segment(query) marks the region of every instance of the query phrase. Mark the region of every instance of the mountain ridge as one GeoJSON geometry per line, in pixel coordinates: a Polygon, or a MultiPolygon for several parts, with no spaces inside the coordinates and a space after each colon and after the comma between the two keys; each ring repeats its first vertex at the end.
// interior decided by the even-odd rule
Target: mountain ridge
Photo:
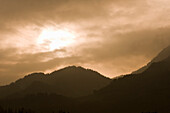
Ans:
{"type": "MultiPolygon", "coordinates": [[[[144,112],[159,113],[168,113],[170,110],[169,106],[170,104],[170,97],[169,99],[170,93],[170,56],[160,61],[151,63],[149,67],[144,71],[142,73],[125,75],[118,78],[112,79],[114,80],[109,80],[108,84],[96,90],[88,95],[76,98],[69,97],[52,91],[54,91],[52,86],[59,86],[55,84],[51,84],[45,85],[47,84],[40,81],[35,81],[28,87],[21,92],[17,92],[9,97],[16,97],[11,99],[8,98],[3,100],[0,99],[0,103],[6,106],[13,106],[29,108],[34,110],[38,113],[44,113],[56,111],[61,109],[68,110],[72,113],[72,112],[77,113],[140,113],[144,112]],[[22,93],[26,93],[28,95],[23,96],[22,93]],[[30,91],[35,92],[37,93],[30,93],[30,91]]],[[[41,80],[44,80],[46,77],[51,79],[55,81],[54,77],[61,77],[62,72],[69,81],[71,79],[68,77],[74,77],[73,81],[78,80],[84,76],[91,77],[96,80],[96,76],[100,78],[106,78],[94,71],[87,70],[83,68],[70,67],[65,69],[53,72],[46,76],[42,73],[40,74],[36,73],[32,75],[27,76],[26,78],[33,77],[42,77],[41,80]],[[83,71],[85,74],[80,75],[83,71]],[[90,75],[86,74],[91,71],[90,75]],[[56,76],[51,76],[54,74],[56,76]]],[[[82,88],[88,87],[86,85],[87,80],[82,79],[84,80],[76,83],[70,82],[75,87],[79,86],[82,88]]],[[[62,87],[63,82],[58,85],[62,87]]],[[[69,87],[70,83],[66,82],[63,84],[67,83],[69,87]]],[[[11,88],[12,90],[14,86],[12,84],[11,88]]],[[[70,92],[69,88],[65,90],[70,92]]],[[[75,89],[71,91],[71,92],[75,92],[75,89]]]]}
{"type": "Polygon", "coordinates": [[[82,109],[83,109],[87,111],[84,112],[87,113],[91,113],[92,111],[96,113],[101,113],[105,112],[112,113],[116,112],[117,113],[134,113],[151,112],[164,113],[168,113],[170,109],[169,108],[170,101],[169,97],[170,93],[170,67],[170,56],[165,59],[161,61],[152,63],[150,67],[146,70],[143,72],[139,74],[133,74],[127,75],[117,79],[113,79],[113,80],[110,84],[103,88],[97,91],[92,95],[85,98],[83,98],[83,104],[84,102],[82,109]],[[89,109],[91,110],[86,110],[88,106],[98,106],[96,109],[96,107],[89,109]]]}
{"type": "Polygon", "coordinates": [[[135,71],[132,72],[132,74],[138,74],[144,72],[149,66],[150,68],[150,66],[152,63],[161,61],[169,57],[170,55],[170,45],[168,46],[162,50],[162,51],[158,53],[156,57],[155,57],[148,63],[144,66],[135,71]]]}
{"type": "Polygon", "coordinates": [[[94,90],[97,90],[105,86],[110,83],[111,79],[108,78],[95,71],[78,66],[69,66],[59,70],[51,72],[52,73],[45,74],[41,72],[42,73],[35,73],[29,74],[22,78],[6,86],[0,87],[0,96],[10,95],[18,93],[22,91],[28,92],[28,94],[37,93],[41,92],[42,93],[46,93],[46,92],[59,94],[70,97],[76,97],[88,95],[93,93],[94,90]],[[43,88],[45,89],[41,88],[41,84],[43,88]],[[34,88],[29,88],[32,86],[34,88]],[[9,89],[10,91],[6,90],[9,89]]]}

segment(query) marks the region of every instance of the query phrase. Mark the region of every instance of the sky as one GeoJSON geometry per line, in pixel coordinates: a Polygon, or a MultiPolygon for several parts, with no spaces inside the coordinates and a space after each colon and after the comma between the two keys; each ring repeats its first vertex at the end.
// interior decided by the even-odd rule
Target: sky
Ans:
{"type": "Polygon", "coordinates": [[[48,73],[67,66],[74,65],[92,69],[97,71],[105,76],[112,78],[121,75],[130,73],[145,65],[163,49],[170,44],[170,0],[0,0],[0,85],[8,84],[18,79],[23,77],[27,74],[35,72],[41,72],[48,73]]]}

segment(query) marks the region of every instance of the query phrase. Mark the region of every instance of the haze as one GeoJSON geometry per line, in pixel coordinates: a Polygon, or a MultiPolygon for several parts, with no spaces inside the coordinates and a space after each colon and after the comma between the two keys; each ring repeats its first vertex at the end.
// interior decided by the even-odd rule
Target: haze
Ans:
{"type": "Polygon", "coordinates": [[[146,64],[164,48],[170,44],[170,0],[0,0],[0,85],[7,84],[17,79],[22,77],[26,74],[34,72],[45,72],[47,73],[60,68],[71,65],[78,65],[95,70],[108,77],[112,78],[124,74],[130,73],[146,64]]]}

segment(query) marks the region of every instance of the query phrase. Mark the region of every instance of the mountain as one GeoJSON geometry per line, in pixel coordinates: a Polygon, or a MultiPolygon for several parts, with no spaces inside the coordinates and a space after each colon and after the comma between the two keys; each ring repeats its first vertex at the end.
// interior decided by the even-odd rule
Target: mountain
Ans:
{"type": "MultiPolygon", "coordinates": [[[[65,113],[63,112],[57,112],[61,110],[68,111],[71,113],[169,113],[170,109],[169,104],[170,106],[170,56],[165,57],[156,57],[154,62],[149,65],[143,72],[136,74],[131,74],[118,77],[112,80],[106,78],[98,73],[94,71],[85,69],[81,67],[77,67],[73,66],[62,69],[49,74],[37,73],[32,74],[25,77],[19,80],[12,84],[0,88],[0,95],[10,92],[6,98],[0,99],[0,106],[5,108],[8,106],[12,107],[13,109],[23,107],[37,112],[34,113],[65,113]],[[89,91],[88,95],[81,97],[73,98],[62,96],[65,95],[73,96],[73,94],[80,94],[80,90],[83,95],[85,91],[89,91]],[[103,83],[103,80],[107,82],[100,88],[95,84],[99,84],[103,83]],[[93,93],[94,85],[96,89],[93,93]],[[8,98],[13,96],[16,98],[8,98]],[[59,92],[63,94],[59,95],[58,96],[59,92]],[[63,87],[59,85],[64,84],[63,87]],[[23,94],[26,96],[21,96],[23,94]],[[64,93],[60,91],[64,91],[64,93]],[[78,93],[74,92],[78,91],[78,93]],[[61,89],[64,88],[64,90],[61,89]]],[[[165,52],[166,48],[161,54],[165,52]]],[[[75,96],[81,96],[77,95],[75,96]]]]}
{"type": "Polygon", "coordinates": [[[81,109],[85,110],[84,113],[93,113],[91,112],[98,113],[150,113],[169,113],[170,111],[169,104],[170,106],[170,57],[167,58],[161,61],[152,63],[145,71],[139,74],[134,74],[126,75],[122,77],[115,79],[107,86],[97,91],[92,95],[82,99],[83,104],[81,109]],[[94,107],[90,109],[86,109],[90,106],[94,107]]]}
{"type": "Polygon", "coordinates": [[[39,73],[35,73],[28,75],[23,78],[16,81],[17,82],[12,83],[9,85],[0,87],[0,98],[4,98],[5,97],[7,98],[20,97],[31,94],[45,93],[49,94],[52,93],[70,97],[78,97],[88,95],[93,93],[93,91],[98,90],[103,87],[107,85],[111,82],[111,79],[107,78],[96,72],[89,69],[87,69],[80,67],[72,66],[71,66],[55,71],[49,74],[39,73]]]}
{"type": "Polygon", "coordinates": [[[152,62],[150,62],[145,66],[141,68],[136,71],[132,72],[132,74],[136,74],[144,72],[149,66],[150,68],[150,66],[152,63],[161,61],[169,57],[170,55],[170,44],[168,47],[164,49],[154,58],[152,58],[154,59],[150,61],[152,62]]]}

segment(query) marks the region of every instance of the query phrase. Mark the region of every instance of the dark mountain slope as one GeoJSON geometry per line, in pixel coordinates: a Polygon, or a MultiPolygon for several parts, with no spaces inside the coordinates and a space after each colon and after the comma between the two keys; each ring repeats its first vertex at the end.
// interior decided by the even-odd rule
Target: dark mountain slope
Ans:
{"type": "Polygon", "coordinates": [[[1,106],[12,106],[13,108],[18,107],[31,108],[36,111],[44,112],[45,113],[49,113],[53,111],[57,111],[62,108],[71,113],[169,113],[170,109],[169,107],[170,103],[170,56],[163,57],[155,58],[157,62],[153,62],[141,73],[137,74],[133,74],[127,75],[114,79],[110,83],[110,80],[100,75],[99,73],[79,67],[74,66],[65,68],[46,75],[42,73],[38,73],[32,74],[23,78],[8,86],[2,87],[0,89],[0,95],[6,94],[11,95],[5,99],[1,99],[0,102],[1,106]],[[94,89],[99,89],[98,84],[104,84],[102,89],[95,91],[95,93],[91,95],[84,97],[73,99],[62,96],[56,94],[62,94],[72,96],[83,94],[89,92],[88,94],[92,93],[94,89]],[[38,94],[42,92],[44,94],[38,94]],[[110,84],[106,86],[109,82],[110,84]],[[10,99],[9,97],[14,97],[10,99]]]}
{"type": "Polygon", "coordinates": [[[132,72],[132,74],[138,74],[144,72],[152,63],[161,61],[169,57],[170,55],[170,46],[168,46],[168,47],[164,49],[152,60],[150,61],[152,62],[150,62],[145,66],[141,68],[136,71],[132,72]]]}
{"type": "Polygon", "coordinates": [[[9,85],[0,87],[0,98],[9,97],[7,98],[18,96],[23,96],[28,94],[45,93],[53,93],[71,97],[76,97],[83,96],[91,94],[95,90],[97,90],[109,84],[111,80],[94,71],[87,69],[81,68],[83,67],[70,66],[57,71],[55,71],[49,74],[38,73],[34,73],[24,77],[24,78],[17,80],[16,82],[9,85]]]}
{"type": "Polygon", "coordinates": [[[154,63],[152,63],[150,67],[144,72],[140,74],[135,74],[127,75],[121,78],[115,79],[111,82],[111,84],[104,88],[98,91],[93,95],[81,100],[85,103],[82,105],[84,110],[85,110],[85,113],[93,113],[91,112],[100,113],[104,113],[102,112],[109,113],[140,113],[144,112],[159,113],[166,113],[170,112],[170,108],[168,107],[170,104],[170,57],[169,57],[164,60],[160,62],[154,63]],[[86,109],[90,106],[94,107],[90,109],[86,109]]]}
{"type": "MultiPolygon", "coordinates": [[[[92,95],[84,97],[77,99],[72,99],[61,96],[54,94],[44,94],[28,95],[22,98],[14,99],[6,99],[0,101],[1,106],[11,106],[15,108],[19,107],[23,107],[27,109],[31,109],[35,111],[39,111],[43,113],[49,113],[53,111],[58,111],[60,108],[71,113],[143,113],[169,113],[170,109],[169,107],[170,103],[170,66],[170,56],[168,58],[160,62],[154,63],[144,72],[140,74],[135,74],[127,75],[123,77],[115,79],[107,86],[97,91],[92,95]]],[[[42,83],[36,82],[34,84],[40,84],[42,83]]],[[[32,86],[38,86],[34,85],[32,86]]]]}

